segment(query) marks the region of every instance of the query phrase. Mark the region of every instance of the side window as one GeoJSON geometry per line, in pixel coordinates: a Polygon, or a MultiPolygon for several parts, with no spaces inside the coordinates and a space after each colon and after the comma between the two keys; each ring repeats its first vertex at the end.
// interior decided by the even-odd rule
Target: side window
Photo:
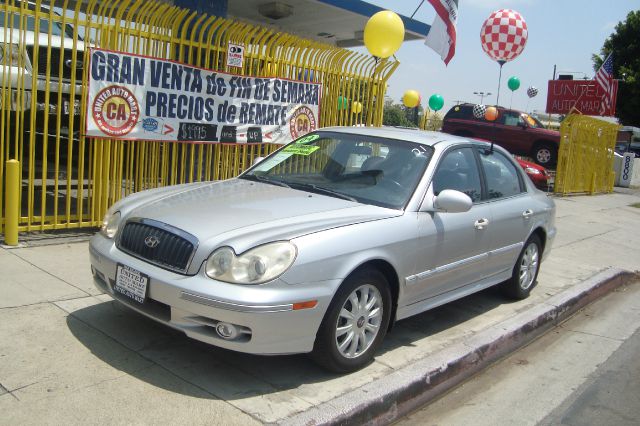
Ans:
{"type": "Polygon", "coordinates": [[[450,109],[446,116],[447,118],[466,119],[474,119],[472,112],[472,107],[465,105],[458,105],[450,109]]]}
{"type": "Polygon", "coordinates": [[[504,116],[504,124],[510,126],[516,126],[521,123],[522,124],[524,124],[524,122],[520,116],[520,114],[518,114],[510,112],[506,112],[504,116]]]}
{"type": "Polygon", "coordinates": [[[501,153],[494,151],[492,152],[481,149],[480,153],[481,163],[485,174],[489,199],[494,199],[508,197],[519,194],[524,191],[523,187],[520,180],[518,171],[515,165],[501,153]]]}
{"type": "Polygon", "coordinates": [[[466,194],[475,202],[480,201],[481,197],[481,187],[477,165],[472,148],[459,148],[450,151],[443,157],[438,166],[433,178],[433,189],[435,196],[445,189],[452,189],[460,191],[466,194]]]}

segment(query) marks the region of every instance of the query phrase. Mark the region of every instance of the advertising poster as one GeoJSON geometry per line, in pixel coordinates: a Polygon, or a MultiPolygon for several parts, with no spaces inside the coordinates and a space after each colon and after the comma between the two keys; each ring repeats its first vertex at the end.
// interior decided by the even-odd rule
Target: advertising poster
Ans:
{"type": "Polygon", "coordinates": [[[598,85],[595,80],[549,80],[548,85],[546,112],[558,114],[568,114],[574,106],[581,114],[597,116],[613,116],[615,112],[615,106],[617,94],[618,82],[614,80],[613,87],[612,108],[608,108],[604,112],[601,110],[602,102],[605,93],[598,85]]]}
{"type": "Polygon", "coordinates": [[[322,84],[275,78],[251,77],[212,71],[172,61],[98,49],[91,49],[86,124],[86,135],[91,137],[161,141],[189,141],[203,143],[286,143],[318,128],[322,84]]]}

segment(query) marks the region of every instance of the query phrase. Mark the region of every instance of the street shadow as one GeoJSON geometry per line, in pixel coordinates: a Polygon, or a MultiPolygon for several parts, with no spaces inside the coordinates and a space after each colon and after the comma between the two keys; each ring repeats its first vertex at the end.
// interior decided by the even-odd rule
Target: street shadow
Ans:
{"type": "MultiPolygon", "coordinates": [[[[97,357],[114,368],[157,387],[173,392],[195,397],[228,400],[236,400],[269,394],[339,379],[341,375],[330,373],[320,368],[306,355],[257,356],[223,349],[190,339],[182,333],[154,321],[123,306],[119,302],[111,301],[76,310],[67,317],[67,325],[74,336],[97,357]],[[140,360],[140,356],[150,364],[162,367],[156,369],[140,368],[140,360]]],[[[460,325],[507,302],[497,289],[491,288],[479,293],[398,322],[387,336],[376,356],[407,347],[415,346],[415,342],[460,325]]],[[[354,376],[368,374],[366,369],[350,374],[354,376]]],[[[434,345],[433,352],[442,348],[434,345]]]]}

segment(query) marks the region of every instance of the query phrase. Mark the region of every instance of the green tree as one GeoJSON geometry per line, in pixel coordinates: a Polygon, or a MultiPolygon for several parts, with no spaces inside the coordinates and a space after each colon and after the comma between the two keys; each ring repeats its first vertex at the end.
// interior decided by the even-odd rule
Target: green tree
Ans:
{"type": "Polygon", "coordinates": [[[383,120],[383,125],[390,126],[417,127],[412,118],[408,118],[413,116],[413,109],[406,108],[405,105],[395,104],[390,99],[385,101],[383,120]]]}
{"type": "Polygon", "coordinates": [[[616,25],[615,30],[605,41],[601,51],[601,55],[593,55],[594,70],[598,70],[608,55],[613,53],[613,60],[614,78],[620,79],[619,83],[616,107],[616,114],[624,125],[640,126],[640,10],[629,12],[625,21],[620,22],[616,25]]]}

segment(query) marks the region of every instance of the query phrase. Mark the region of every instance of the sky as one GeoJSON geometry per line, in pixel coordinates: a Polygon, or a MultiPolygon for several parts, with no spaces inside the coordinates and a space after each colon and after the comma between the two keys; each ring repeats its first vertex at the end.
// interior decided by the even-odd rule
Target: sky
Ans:
{"type": "MultiPolygon", "coordinates": [[[[614,30],[617,23],[624,20],[629,11],[640,9],[640,0],[610,0],[606,1],[586,0],[459,0],[456,53],[447,67],[438,55],[422,41],[405,41],[395,55],[400,65],[390,79],[387,95],[399,104],[405,90],[416,89],[422,96],[422,105],[426,106],[430,96],[437,93],[443,96],[445,103],[442,111],[445,112],[458,101],[479,103],[480,99],[474,92],[491,92],[492,96],[483,100],[484,104],[495,104],[498,86],[499,66],[482,49],[480,41],[480,30],[487,17],[495,10],[507,8],[519,12],[527,23],[529,37],[521,56],[503,65],[500,105],[528,111],[545,111],[548,80],[552,79],[555,64],[559,73],[575,72],[574,78],[593,78],[595,73],[591,59],[593,53],[599,54],[605,40],[614,30]],[[512,76],[519,77],[521,84],[520,88],[512,94],[507,85],[507,80],[512,76]],[[539,95],[530,99],[525,92],[529,86],[538,87],[539,95]]],[[[397,0],[393,1],[367,0],[373,4],[392,10],[400,15],[411,16],[421,0],[397,0]]],[[[426,0],[413,18],[431,25],[435,16],[434,8],[426,0]]]]}

